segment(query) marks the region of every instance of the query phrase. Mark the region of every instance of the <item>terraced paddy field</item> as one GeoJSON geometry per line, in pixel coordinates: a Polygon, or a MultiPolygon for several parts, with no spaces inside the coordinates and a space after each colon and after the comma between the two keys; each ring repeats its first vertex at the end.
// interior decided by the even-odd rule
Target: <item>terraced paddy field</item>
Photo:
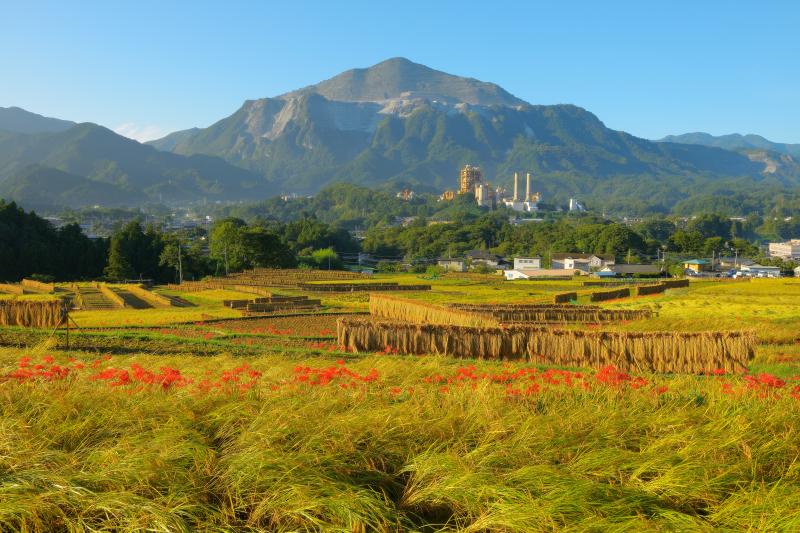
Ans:
{"type": "MultiPolygon", "coordinates": [[[[369,307],[367,294],[323,294],[323,310],[312,313],[245,318],[221,302],[254,295],[226,290],[198,291],[154,290],[190,302],[186,307],[77,311],[67,350],[65,333],[17,327],[0,328],[0,531],[546,531],[797,531],[800,524],[800,284],[791,280],[754,280],[750,282],[692,282],[689,288],[601,303],[602,309],[651,309],[657,316],[628,322],[560,325],[577,331],[700,331],[756,330],[757,342],[746,372],[732,374],[713,369],[701,374],[624,371],[613,367],[556,367],[541,361],[464,359],[437,355],[402,355],[391,345],[372,352],[348,353],[337,344],[337,320],[364,317],[369,307]]],[[[580,282],[504,282],[493,277],[422,280],[415,276],[380,276],[393,282],[431,284],[431,291],[397,293],[398,297],[440,306],[454,303],[531,304],[550,302],[554,293],[576,290],[580,306],[589,294],[580,282]]],[[[276,294],[303,295],[302,291],[275,288],[276,294]]]]}

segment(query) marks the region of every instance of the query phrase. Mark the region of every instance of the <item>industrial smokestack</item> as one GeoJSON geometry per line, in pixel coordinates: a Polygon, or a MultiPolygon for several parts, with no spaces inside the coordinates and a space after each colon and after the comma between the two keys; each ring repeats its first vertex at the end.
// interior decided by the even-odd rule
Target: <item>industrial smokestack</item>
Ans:
{"type": "Polygon", "coordinates": [[[531,176],[530,172],[526,172],[526,192],[525,201],[530,201],[531,197],[531,176]]]}
{"type": "Polygon", "coordinates": [[[519,201],[518,190],[518,174],[516,171],[514,174],[514,190],[513,201],[519,201]]]}

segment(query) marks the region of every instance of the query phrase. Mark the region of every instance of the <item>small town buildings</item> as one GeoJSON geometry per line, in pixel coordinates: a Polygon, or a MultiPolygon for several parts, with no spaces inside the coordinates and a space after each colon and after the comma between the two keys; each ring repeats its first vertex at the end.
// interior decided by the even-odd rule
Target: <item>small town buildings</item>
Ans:
{"type": "Polygon", "coordinates": [[[551,258],[551,268],[572,270],[577,269],[585,271],[599,270],[606,266],[615,265],[615,257],[610,254],[594,254],[572,253],[554,253],[551,258]]]}
{"type": "Polygon", "coordinates": [[[743,266],[752,265],[756,263],[753,260],[739,257],[721,257],[717,259],[716,264],[719,268],[724,269],[738,269],[743,266]]]}
{"type": "Polygon", "coordinates": [[[768,246],[768,253],[770,257],[776,257],[788,260],[800,260],[800,239],[792,239],[785,242],[771,242],[768,246]]]}
{"type": "Polygon", "coordinates": [[[449,258],[445,259],[440,259],[437,261],[437,265],[442,268],[446,271],[455,272],[465,272],[467,269],[467,262],[463,259],[452,259],[449,258]]]}
{"type": "Polygon", "coordinates": [[[796,277],[800,278],[800,265],[793,270],[794,274],[794,277],[796,277]]]}
{"type": "Polygon", "coordinates": [[[684,270],[688,270],[696,273],[703,272],[712,271],[712,266],[710,262],[706,260],[702,259],[691,259],[693,260],[684,261],[683,266],[684,270]]]}
{"type": "Polygon", "coordinates": [[[759,265],[760,264],[752,264],[754,265],[745,266],[740,270],[744,276],[778,278],[781,275],[779,267],[759,265]]]}
{"type": "Polygon", "coordinates": [[[561,269],[540,269],[504,270],[504,275],[506,280],[532,279],[543,278],[558,278],[569,279],[576,273],[573,271],[561,269]]]}
{"type": "Polygon", "coordinates": [[[538,269],[541,268],[541,257],[537,256],[532,257],[515,257],[513,260],[513,266],[514,270],[538,269]]]}

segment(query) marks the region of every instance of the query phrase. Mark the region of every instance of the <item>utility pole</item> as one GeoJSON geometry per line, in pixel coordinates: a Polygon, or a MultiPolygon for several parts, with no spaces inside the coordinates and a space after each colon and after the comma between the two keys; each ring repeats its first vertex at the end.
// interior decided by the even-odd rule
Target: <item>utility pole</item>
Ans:
{"type": "Polygon", "coordinates": [[[178,242],[178,262],[179,280],[179,284],[182,284],[183,279],[182,268],[181,246],[180,242],[178,242]]]}

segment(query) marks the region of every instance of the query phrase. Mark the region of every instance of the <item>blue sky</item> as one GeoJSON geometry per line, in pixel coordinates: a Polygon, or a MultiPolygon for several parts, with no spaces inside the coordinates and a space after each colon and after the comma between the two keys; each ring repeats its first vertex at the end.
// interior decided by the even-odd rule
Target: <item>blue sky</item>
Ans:
{"type": "Polygon", "coordinates": [[[800,2],[637,1],[535,2],[385,2],[381,1],[271,2],[136,1],[128,2],[39,2],[32,0],[2,0],[0,10],[0,106],[19,106],[44,115],[98,123],[137,138],[153,138],[174,130],[210,124],[234,112],[244,100],[272,96],[316,82],[350,68],[367,66],[397,55],[451,73],[495,82],[519,97],[536,104],[575,103],[593,112],[610,127],[648,138],[691,131],[757,133],[780,142],[800,142],[800,38],[800,2]]]}

